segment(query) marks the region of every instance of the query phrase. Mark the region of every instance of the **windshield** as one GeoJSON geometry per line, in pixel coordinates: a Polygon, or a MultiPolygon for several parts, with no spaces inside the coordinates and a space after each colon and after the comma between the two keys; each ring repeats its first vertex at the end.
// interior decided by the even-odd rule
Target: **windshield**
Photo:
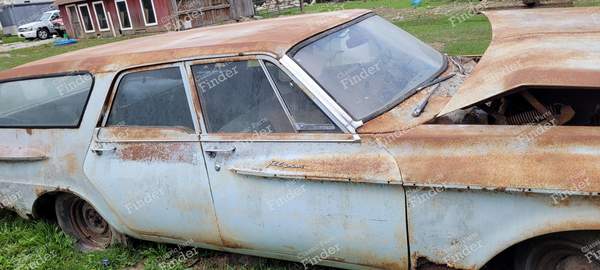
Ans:
{"type": "Polygon", "coordinates": [[[378,16],[372,16],[327,35],[303,47],[294,55],[294,59],[356,120],[365,120],[373,117],[381,113],[412,95],[415,88],[438,74],[445,65],[445,61],[443,55],[399,28],[378,16]]]}
{"type": "Polygon", "coordinates": [[[53,14],[55,12],[46,12],[42,14],[39,20],[40,21],[48,21],[53,14]]]}

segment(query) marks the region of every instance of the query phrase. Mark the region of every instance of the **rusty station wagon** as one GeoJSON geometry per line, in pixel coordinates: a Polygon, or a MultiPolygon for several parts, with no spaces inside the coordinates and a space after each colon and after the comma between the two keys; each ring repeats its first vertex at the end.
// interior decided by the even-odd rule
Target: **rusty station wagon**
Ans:
{"type": "Polygon", "coordinates": [[[488,12],[493,30],[492,44],[481,58],[445,56],[368,10],[353,10],[255,21],[145,37],[91,48],[41,60],[0,73],[0,200],[2,207],[16,211],[23,218],[55,218],[62,229],[76,238],[81,249],[101,249],[128,237],[296,261],[308,266],[322,265],[353,269],[502,269],[534,270],[561,269],[600,269],[600,30],[599,8],[578,8],[488,12]]]}

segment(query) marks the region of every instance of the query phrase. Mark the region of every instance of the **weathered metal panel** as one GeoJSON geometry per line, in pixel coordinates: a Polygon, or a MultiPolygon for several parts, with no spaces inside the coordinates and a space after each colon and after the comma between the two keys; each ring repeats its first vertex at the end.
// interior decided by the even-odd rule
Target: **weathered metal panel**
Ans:
{"type": "MultiPolygon", "coordinates": [[[[252,142],[221,142],[203,141],[204,151],[236,147],[233,153],[218,153],[213,157],[206,157],[221,235],[225,247],[283,254],[309,266],[314,262],[321,264],[323,260],[353,264],[357,266],[385,269],[406,269],[408,264],[406,239],[405,200],[402,185],[386,185],[380,183],[393,182],[400,183],[400,175],[393,159],[382,149],[373,144],[363,144],[356,142],[331,142],[314,140],[303,142],[256,141],[252,142]],[[332,252],[326,252],[324,258],[319,258],[319,253],[330,248],[332,252]]],[[[261,135],[260,139],[268,140],[270,135],[261,135]]]]}
{"type": "Polygon", "coordinates": [[[516,243],[538,236],[550,233],[567,231],[600,229],[600,215],[599,198],[580,196],[557,197],[552,195],[516,192],[515,193],[477,190],[462,190],[427,186],[407,188],[408,212],[408,226],[412,266],[416,265],[417,259],[425,259],[431,262],[452,267],[456,269],[478,269],[495,256],[516,243]]]}
{"type": "Polygon", "coordinates": [[[115,148],[115,151],[106,151],[101,154],[89,152],[85,164],[85,173],[95,187],[113,205],[112,211],[123,219],[128,229],[141,236],[156,236],[221,246],[209,185],[199,140],[197,136],[184,131],[126,127],[116,128],[101,128],[96,147],[107,149],[115,148]]]}
{"type": "Polygon", "coordinates": [[[598,194],[600,190],[600,139],[595,127],[560,126],[556,127],[531,126],[439,125],[422,125],[410,130],[372,136],[393,154],[401,170],[404,184],[428,184],[485,189],[530,191],[531,190],[548,192],[567,191],[585,194],[598,194]],[[589,176],[584,185],[578,185],[578,176],[584,173],[589,176]]]}
{"type": "Polygon", "coordinates": [[[486,12],[492,26],[492,41],[472,75],[462,86],[457,93],[440,113],[442,115],[495,96],[524,85],[533,86],[564,86],[597,88],[600,84],[600,64],[597,60],[600,56],[600,8],[596,7],[584,8],[542,9],[516,11],[512,10],[486,12]]]}
{"type": "Polygon", "coordinates": [[[0,197],[7,198],[9,203],[2,204],[13,209],[20,215],[24,217],[31,215],[34,201],[40,196],[48,192],[59,191],[67,191],[79,195],[92,203],[106,220],[120,231],[128,232],[119,218],[114,213],[111,206],[90,182],[83,172],[83,164],[105,97],[114,74],[95,74],[94,87],[79,129],[0,129],[0,157],[8,158],[15,157],[46,157],[42,159],[34,159],[18,161],[0,161],[0,197]],[[10,200],[16,196],[16,200],[10,200]]]}

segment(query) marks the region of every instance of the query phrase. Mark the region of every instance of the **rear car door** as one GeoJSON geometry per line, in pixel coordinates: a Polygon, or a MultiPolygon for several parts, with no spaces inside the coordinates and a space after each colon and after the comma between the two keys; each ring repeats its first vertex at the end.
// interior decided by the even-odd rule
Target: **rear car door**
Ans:
{"type": "Polygon", "coordinates": [[[386,185],[392,179],[400,179],[393,159],[377,146],[360,143],[353,134],[344,130],[307,95],[308,91],[274,59],[267,57],[238,57],[234,59],[205,60],[189,63],[188,67],[194,78],[196,90],[201,101],[203,125],[202,142],[223,244],[232,250],[299,261],[306,266],[318,264],[336,265],[340,263],[359,264],[382,268],[407,269],[407,254],[404,192],[401,185],[386,185]]]}
{"type": "Polygon", "coordinates": [[[220,242],[207,174],[199,140],[198,120],[193,115],[194,110],[188,83],[182,73],[184,69],[181,64],[150,67],[126,72],[119,77],[112,93],[101,125],[97,129],[85,162],[84,171],[87,176],[113,207],[113,209],[135,236],[166,238],[219,246],[220,242]]]}

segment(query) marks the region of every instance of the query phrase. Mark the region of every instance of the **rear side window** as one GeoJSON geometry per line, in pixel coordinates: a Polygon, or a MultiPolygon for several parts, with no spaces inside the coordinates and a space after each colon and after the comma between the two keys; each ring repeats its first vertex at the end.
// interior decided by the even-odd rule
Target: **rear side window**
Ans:
{"type": "Polygon", "coordinates": [[[208,131],[217,133],[236,132],[245,133],[260,132],[275,133],[296,132],[293,128],[260,63],[256,60],[196,65],[192,67],[193,74],[202,103],[203,113],[208,131]]]}
{"type": "Polygon", "coordinates": [[[73,128],[79,126],[93,83],[93,77],[89,74],[75,74],[62,76],[6,82],[0,83],[0,127],[50,128],[51,127],[73,128]]]}
{"type": "Polygon", "coordinates": [[[126,74],[121,80],[119,84],[114,102],[106,125],[109,126],[133,126],[156,127],[178,127],[194,129],[193,122],[189,105],[179,67],[160,69],[126,74]]]}

